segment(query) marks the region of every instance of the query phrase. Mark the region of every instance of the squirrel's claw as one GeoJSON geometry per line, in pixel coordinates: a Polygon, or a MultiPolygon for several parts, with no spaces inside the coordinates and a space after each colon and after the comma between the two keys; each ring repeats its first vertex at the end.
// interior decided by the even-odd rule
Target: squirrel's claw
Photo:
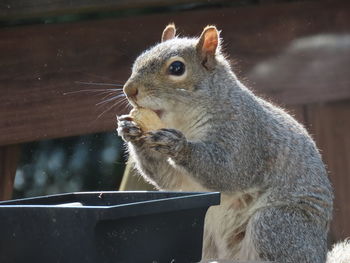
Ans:
{"type": "Polygon", "coordinates": [[[118,118],[118,127],[117,129],[118,135],[122,137],[124,141],[129,142],[131,142],[139,140],[142,135],[142,131],[141,130],[137,125],[136,123],[130,120],[129,120],[124,119],[122,120],[118,118]]]}
{"type": "Polygon", "coordinates": [[[179,131],[174,129],[159,129],[161,130],[147,132],[141,137],[144,142],[145,146],[153,150],[161,153],[170,157],[176,157],[184,148],[187,143],[185,136],[179,131]]]}

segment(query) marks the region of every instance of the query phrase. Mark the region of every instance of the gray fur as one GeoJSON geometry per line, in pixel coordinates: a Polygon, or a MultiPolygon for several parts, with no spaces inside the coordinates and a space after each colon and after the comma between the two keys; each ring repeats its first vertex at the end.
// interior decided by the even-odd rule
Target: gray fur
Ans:
{"type": "Polygon", "coordinates": [[[325,167],[315,144],[303,127],[285,111],[256,96],[237,79],[229,64],[218,47],[215,58],[215,68],[210,70],[203,67],[197,51],[198,39],[175,38],[156,45],[139,56],[135,62],[131,76],[127,83],[138,87],[137,99],[130,99],[131,104],[163,111],[161,118],[168,130],[161,130],[139,135],[137,124],[122,116],[119,120],[118,132],[128,143],[130,154],[136,161],[136,166],[144,177],[161,190],[201,190],[219,191],[223,193],[222,206],[209,210],[206,220],[206,231],[203,257],[208,258],[234,259],[245,260],[256,259],[283,262],[325,262],[326,254],[326,235],[331,218],[333,197],[332,190],[325,167]],[[181,56],[186,62],[187,77],[179,82],[168,79],[165,66],[168,59],[175,56],[181,56]],[[249,202],[244,202],[244,195],[247,195],[249,202]]]}

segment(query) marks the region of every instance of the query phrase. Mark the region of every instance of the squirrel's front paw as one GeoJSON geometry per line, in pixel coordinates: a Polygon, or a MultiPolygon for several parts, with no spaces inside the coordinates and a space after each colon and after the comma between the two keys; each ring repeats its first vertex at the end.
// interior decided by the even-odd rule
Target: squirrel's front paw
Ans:
{"type": "Polygon", "coordinates": [[[157,152],[159,152],[170,157],[175,157],[184,150],[187,144],[187,140],[183,134],[179,131],[174,129],[160,129],[160,130],[148,132],[143,135],[142,139],[147,146],[157,152]]]}
{"type": "Polygon", "coordinates": [[[134,122],[130,116],[126,115],[121,115],[123,116],[117,117],[118,121],[118,127],[117,129],[118,135],[122,137],[124,141],[129,142],[135,142],[139,141],[140,137],[142,136],[142,132],[139,126],[134,122]]]}

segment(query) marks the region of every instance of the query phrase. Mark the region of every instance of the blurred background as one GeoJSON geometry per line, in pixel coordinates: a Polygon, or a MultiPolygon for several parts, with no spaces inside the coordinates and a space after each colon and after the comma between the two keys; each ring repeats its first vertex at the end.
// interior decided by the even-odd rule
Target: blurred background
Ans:
{"type": "Polygon", "coordinates": [[[159,41],[164,26],[174,21],[181,36],[198,36],[205,25],[213,24],[222,30],[224,49],[229,56],[235,71],[242,81],[256,93],[287,109],[309,130],[321,151],[335,189],[335,211],[330,234],[331,242],[350,236],[350,195],[348,191],[350,184],[350,1],[304,0],[267,0],[197,1],[179,0],[171,1],[137,0],[126,1],[98,0],[36,0],[32,1],[14,0],[1,0],[0,5],[0,200],[74,191],[115,190],[119,187],[127,159],[123,144],[115,132],[116,124],[115,116],[130,111],[122,98],[111,99],[121,93],[118,89],[128,77],[134,59],[145,49],[159,41]]]}

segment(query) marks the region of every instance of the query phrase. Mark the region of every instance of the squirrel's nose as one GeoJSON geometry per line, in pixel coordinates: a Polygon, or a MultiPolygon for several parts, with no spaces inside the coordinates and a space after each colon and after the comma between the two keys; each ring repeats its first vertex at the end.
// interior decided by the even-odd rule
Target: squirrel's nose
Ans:
{"type": "Polygon", "coordinates": [[[136,86],[129,83],[128,83],[123,87],[124,93],[125,93],[127,97],[132,98],[136,98],[136,97],[138,93],[138,88],[136,86]]]}

